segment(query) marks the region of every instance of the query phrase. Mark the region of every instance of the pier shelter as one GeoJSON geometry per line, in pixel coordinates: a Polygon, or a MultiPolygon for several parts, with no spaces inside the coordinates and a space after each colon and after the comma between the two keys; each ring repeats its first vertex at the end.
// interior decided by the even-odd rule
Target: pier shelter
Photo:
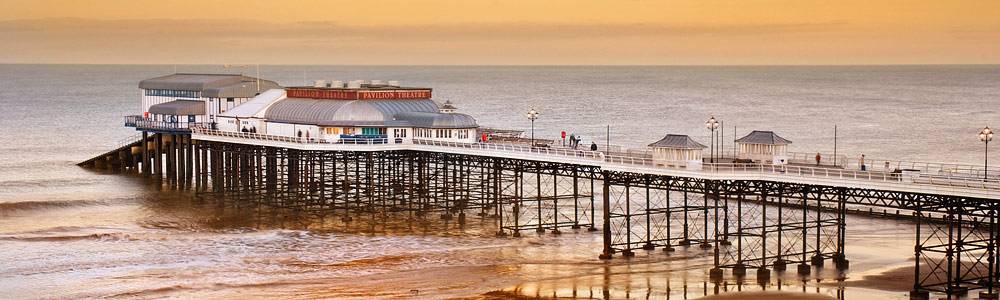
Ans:
{"type": "Polygon", "coordinates": [[[658,141],[648,145],[653,148],[653,164],[660,166],[673,166],[682,167],[692,170],[701,170],[702,166],[703,149],[708,147],[695,141],[686,135],[669,134],[658,141]]]}
{"type": "Polygon", "coordinates": [[[756,130],[737,140],[739,150],[738,159],[749,160],[764,164],[769,163],[775,165],[783,165],[788,163],[787,145],[792,142],[777,135],[771,131],[760,131],[756,130]]]}

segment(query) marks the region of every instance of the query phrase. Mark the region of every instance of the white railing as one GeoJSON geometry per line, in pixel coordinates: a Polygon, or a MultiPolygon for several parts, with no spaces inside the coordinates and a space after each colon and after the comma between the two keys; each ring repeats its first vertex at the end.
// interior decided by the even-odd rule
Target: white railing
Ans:
{"type": "Polygon", "coordinates": [[[294,137],[245,132],[237,132],[214,130],[196,127],[191,129],[193,133],[214,136],[248,139],[267,141],[284,142],[302,144],[340,144],[363,145],[374,145],[389,144],[390,139],[386,138],[341,138],[334,141],[309,137],[294,137]]]}
{"type": "MultiPolygon", "coordinates": [[[[840,180],[885,182],[894,183],[943,185],[957,187],[991,189],[1000,189],[1000,177],[993,176],[985,180],[980,173],[968,172],[973,169],[966,165],[953,164],[902,162],[891,163],[890,166],[904,166],[913,167],[899,170],[871,169],[862,170],[828,165],[814,166],[788,165],[771,165],[756,163],[703,163],[700,170],[686,168],[687,161],[655,161],[649,156],[637,153],[615,153],[607,154],[601,151],[579,150],[556,147],[537,147],[515,144],[451,142],[420,139],[413,139],[413,144],[420,145],[492,151],[515,154],[545,155],[589,160],[599,163],[652,168],[684,170],[709,174],[768,174],[785,176],[826,178],[840,180]],[[945,171],[953,167],[959,172],[945,171]]],[[[221,131],[196,128],[194,133],[217,136],[305,144],[345,144],[368,145],[389,144],[390,140],[385,138],[369,139],[341,139],[335,142],[311,138],[302,138],[251,133],[221,131]]],[[[395,140],[393,144],[399,144],[400,140],[395,140]]],[[[815,160],[813,152],[813,164],[815,160]]]]}
{"type": "Polygon", "coordinates": [[[119,140],[116,145],[117,145],[115,149],[121,148],[123,147],[139,141],[142,139],[142,133],[137,133],[129,137],[125,138],[119,140]]]}
{"type": "Polygon", "coordinates": [[[577,150],[566,148],[544,147],[533,147],[525,145],[513,144],[483,143],[468,143],[458,142],[438,141],[419,139],[413,139],[413,144],[435,146],[464,148],[467,149],[477,149],[521,153],[525,153],[547,155],[553,155],[591,159],[600,161],[605,156],[602,152],[586,150],[577,150]]]}
{"type": "MultiPolygon", "coordinates": [[[[879,170],[869,170],[865,171],[819,166],[772,165],[753,163],[702,163],[702,170],[690,170],[699,172],[714,173],[749,173],[783,175],[803,177],[819,177],[842,180],[856,180],[901,183],[944,185],[958,187],[992,189],[1000,189],[1000,177],[994,176],[985,178],[981,175],[973,173],[951,172],[926,172],[915,169],[900,170],[900,172],[879,170]]],[[[652,159],[626,156],[609,155],[603,160],[607,163],[671,169],[685,169],[686,161],[653,161],[652,159]]]]}
{"type": "MultiPolygon", "coordinates": [[[[866,171],[870,171],[891,172],[897,170],[918,171],[922,173],[938,175],[964,175],[978,177],[984,177],[985,173],[982,165],[977,165],[946,163],[894,160],[877,159],[866,157],[864,163],[866,171]]],[[[811,164],[815,163],[815,153],[798,153],[788,152],[789,162],[796,163],[811,164]]],[[[849,158],[842,154],[837,160],[837,165],[845,169],[856,170],[861,170],[860,158],[849,158]]],[[[989,166],[989,177],[995,177],[1000,176],[1000,166],[989,166]]],[[[830,155],[821,153],[821,165],[833,166],[833,161],[825,159],[830,155]]]]}
{"type": "MultiPolygon", "coordinates": [[[[974,174],[949,172],[943,173],[931,173],[913,169],[898,172],[879,170],[868,170],[864,171],[826,166],[768,165],[756,163],[702,163],[702,170],[688,170],[709,173],[750,173],[782,175],[804,177],[821,177],[842,180],[857,180],[899,183],[928,184],[973,188],[1000,189],[1000,178],[994,177],[987,179],[974,174]]],[[[686,169],[687,161],[654,161],[650,156],[607,154],[599,151],[590,151],[515,145],[511,144],[465,143],[419,140],[415,139],[414,144],[475,149],[481,149],[522,153],[565,156],[586,158],[614,164],[670,169],[686,169]]],[[[937,164],[944,166],[955,164],[937,164]]],[[[815,153],[812,160],[815,162],[815,153]]]]}

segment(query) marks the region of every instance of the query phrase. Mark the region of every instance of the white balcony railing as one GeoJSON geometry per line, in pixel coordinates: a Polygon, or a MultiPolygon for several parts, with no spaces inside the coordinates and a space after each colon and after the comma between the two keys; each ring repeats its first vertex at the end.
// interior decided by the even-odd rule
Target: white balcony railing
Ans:
{"type": "MultiPolygon", "coordinates": [[[[844,165],[851,167],[851,163],[840,164],[838,159],[838,166],[821,162],[821,166],[798,165],[799,161],[805,161],[804,154],[789,154],[790,161],[796,164],[776,165],[753,163],[703,163],[700,170],[685,168],[686,161],[654,161],[651,156],[638,153],[616,153],[606,154],[606,152],[552,147],[534,147],[527,145],[511,144],[454,142],[412,139],[414,145],[480,150],[498,155],[525,156],[550,156],[554,160],[561,158],[570,158],[591,161],[597,165],[609,165],[632,166],[644,168],[681,170],[705,174],[763,174],[804,178],[823,178],[841,181],[859,181],[925,185],[942,185],[955,187],[1000,190],[1000,177],[993,173],[985,179],[974,166],[955,164],[908,162],[900,161],[890,162],[890,169],[885,169],[883,160],[872,160],[873,164],[883,163],[883,168],[866,168],[865,172],[858,168],[843,168],[844,165]],[[902,167],[899,172],[895,172],[897,167],[902,167]]],[[[193,133],[206,135],[301,144],[334,144],[375,145],[390,144],[390,139],[343,139],[333,142],[312,138],[302,138],[251,133],[219,131],[202,128],[195,128],[193,133]]],[[[391,144],[400,144],[402,140],[396,139],[391,144]]],[[[812,163],[815,163],[815,153],[812,153],[812,163]]]]}

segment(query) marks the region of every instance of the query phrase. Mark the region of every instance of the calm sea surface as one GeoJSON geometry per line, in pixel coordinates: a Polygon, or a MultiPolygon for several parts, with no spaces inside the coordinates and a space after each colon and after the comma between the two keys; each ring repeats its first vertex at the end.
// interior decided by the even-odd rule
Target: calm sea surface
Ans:
{"type": "MultiPolygon", "coordinates": [[[[501,288],[533,296],[572,295],[601,297],[606,288],[612,298],[663,298],[681,293],[691,298],[713,293],[713,286],[702,284],[710,259],[697,249],[677,254],[643,253],[631,260],[599,261],[600,235],[581,231],[560,236],[530,234],[518,239],[493,237],[494,221],[475,219],[465,226],[444,222],[393,222],[344,224],[323,215],[289,215],[214,203],[188,193],[165,190],[141,179],[78,168],[75,163],[104,152],[136,132],[122,126],[123,116],[140,112],[138,81],[175,72],[172,66],[33,65],[0,65],[0,276],[0,298],[178,297],[387,298],[403,297],[440,298],[473,296],[501,288]]],[[[536,138],[556,138],[561,130],[583,136],[584,144],[605,142],[639,149],[669,133],[687,134],[706,145],[710,135],[702,123],[713,116],[724,121],[727,144],[754,129],[772,130],[793,142],[789,150],[801,152],[834,152],[834,126],[838,127],[838,153],[883,159],[981,164],[985,153],[976,135],[984,125],[1000,126],[1000,66],[584,67],[261,66],[259,76],[290,86],[314,80],[400,80],[404,86],[433,87],[435,100],[450,100],[464,113],[473,115],[482,126],[527,130],[530,125],[523,113],[533,106],[542,114],[535,124],[536,138]]],[[[850,273],[819,276],[853,278],[891,266],[912,265],[912,225],[852,217],[848,223],[850,273]]],[[[841,292],[849,299],[904,298],[905,292],[850,288],[840,291],[810,285],[809,291],[830,294],[841,292]]],[[[256,73],[255,69],[226,69],[215,66],[176,66],[177,72],[256,73]]]]}

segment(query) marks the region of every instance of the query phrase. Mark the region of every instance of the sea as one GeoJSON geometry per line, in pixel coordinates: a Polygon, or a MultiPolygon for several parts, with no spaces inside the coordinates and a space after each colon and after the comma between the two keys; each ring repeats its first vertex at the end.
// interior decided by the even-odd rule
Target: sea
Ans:
{"type": "Polygon", "coordinates": [[[475,298],[490,295],[600,299],[690,299],[731,291],[779,290],[826,295],[843,299],[907,299],[905,290],[867,287],[839,287],[828,282],[860,280],[888,269],[913,265],[913,225],[905,221],[849,216],[847,254],[852,263],[848,272],[826,269],[807,278],[778,276],[766,285],[730,281],[720,284],[707,282],[711,253],[693,247],[672,253],[639,251],[635,258],[601,261],[601,233],[570,229],[562,235],[526,233],[521,237],[497,237],[495,219],[474,217],[466,224],[444,221],[383,220],[348,224],[322,214],[289,214],[207,200],[196,193],[169,189],[131,174],[118,174],[78,167],[76,163],[110,150],[137,131],[123,126],[123,116],[141,113],[138,81],[174,73],[238,73],[273,80],[285,86],[311,85],[314,80],[399,80],[403,86],[431,87],[435,100],[449,100],[484,127],[533,131],[525,112],[534,107],[540,114],[532,127],[536,138],[559,140],[562,132],[582,137],[584,144],[615,145],[640,151],[667,134],[685,134],[706,145],[711,133],[703,123],[713,117],[723,122],[720,149],[732,149],[733,140],[755,130],[769,130],[793,142],[789,151],[837,153],[843,157],[979,165],[1000,157],[977,138],[983,126],[1000,126],[1000,65],[815,66],[249,66],[241,68],[207,65],[40,65],[0,64],[0,299],[162,298],[411,299],[475,298]]]}

